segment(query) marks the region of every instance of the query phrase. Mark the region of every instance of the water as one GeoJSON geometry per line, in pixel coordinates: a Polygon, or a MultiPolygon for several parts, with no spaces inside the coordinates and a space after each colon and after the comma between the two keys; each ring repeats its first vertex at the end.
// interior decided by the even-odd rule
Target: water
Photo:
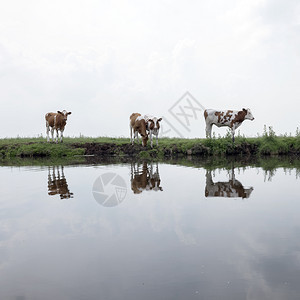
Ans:
{"type": "Polygon", "coordinates": [[[0,299],[61,299],[211,299],[261,299],[298,299],[300,294],[300,224],[299,169],[293,168],[272,167],[267,171],[260,167],[250,166],[237,167],[233,164],[214,169],[211,165],[195,164],[188,167],[174,164],[139,163],[101,164],[70,166],[0,167],[1,190],[0,217],[0,299]]]}

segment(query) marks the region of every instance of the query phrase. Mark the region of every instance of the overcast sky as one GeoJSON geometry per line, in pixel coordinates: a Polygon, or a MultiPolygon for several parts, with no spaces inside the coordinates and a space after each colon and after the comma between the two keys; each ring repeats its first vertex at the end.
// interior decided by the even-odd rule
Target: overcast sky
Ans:
{"type": "MultiPolygon", "coordinates": [[[[300,124],[300,2],[296,0],[246,0],[182,1],[160,0],[145,1],[53,0],[11,0],[2,2],[0,13],[0,89],[2,113],[0,132],[0,137],[30,136],[45,135],[45,125],[44,116],[46,112],[64,110],[72,111],[65,132],[66,136],[129,136],[129,115],[133,112],[148,113],[164,117],[164,130],[169,136],[204,137],[205,129],[202,108],[233,109],[251,108],[255,121],[244,121],[240,133],[251,137],[262,133],[264,124],[274,127],[276,133],[294,133],[300,124]],[[189,117],[180,120],[179,112],[189,113],[189,117]],[[189,109],[187,103],[192,104],[197,110],[189,109]]],[[[227,132],[216,128],[216,134],[227,132]]]]}

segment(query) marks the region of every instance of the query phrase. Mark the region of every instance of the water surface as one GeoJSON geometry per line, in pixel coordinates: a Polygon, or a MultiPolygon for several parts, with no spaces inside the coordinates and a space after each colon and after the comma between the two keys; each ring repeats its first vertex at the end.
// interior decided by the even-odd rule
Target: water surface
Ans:
{"type": "Polygon", "coordinates": [[[258,167],[245,166],[238,168],[233,164],[215,169],[208,166],[186,166],[164,163],[133,162],[118,164],[98,164],[75,166],[0,167],[1,190],[0,215],[0,299],[209,299],[273,299],[300,299],[300,223],[299,170],[295,168],[273,168],[270,172],[258,167]]]}

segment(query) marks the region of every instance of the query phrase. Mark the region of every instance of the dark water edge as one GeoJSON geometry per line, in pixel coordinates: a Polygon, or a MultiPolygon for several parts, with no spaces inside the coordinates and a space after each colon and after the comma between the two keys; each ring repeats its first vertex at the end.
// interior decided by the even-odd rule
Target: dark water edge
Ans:
{"type": "Polygon", "coordinates": [[[218,156],[220,157],[212,156],[201,157],[193,156],[158,158],[141,158],[138,156],[111,156],[107,155],[105,156],[80,156],[72,157],[50,158],[22,158],[0,159],[0,166],[55,166],[59,165],[63,166],[70,165],[68,166],[92,165],[103,164],[101,165],[128,164],[138,162],[154,162],[184,166],[188,167],[203,168],[209,170],[218,168],[227,169],[249,167],[259,167],[266,171],[271,171],[277,168],[294,169],[300,172],[300,157],[295,155],[259,156],[218,156]]]}
{"type": "Polygon", "coordinates": [[[62,143],[48,143],[44,141],[28,141],[23,139],[17,140],[0,140],[0,158],[5,158],[22,157],[20,158],[32,157],[36,158],[49,157],[56,158],[61,157],[65,157],[69,158],[80,155],[106,156],[121,156],[145,158],[151,159],[155,158],[166,159],[191,156],[197,157],[218,156],[224,156],[228,157],[233,156],[260,156],[283,155],[289,155],[300,156],[300,137],[286,137],[264,136],[255,138],[246,138],[238,137],[234,144],[230,138],[204,139],[172,139],[164,138],[159,140],[159,145],[152,148],[149,143],[145,148],[139,144],[131,145],[129,139],[115,139],[112,141],[107,141],[103,138],[98,141],[89,141],[84,138],[78,141],[77,139],[68,139],[62,143]]]}

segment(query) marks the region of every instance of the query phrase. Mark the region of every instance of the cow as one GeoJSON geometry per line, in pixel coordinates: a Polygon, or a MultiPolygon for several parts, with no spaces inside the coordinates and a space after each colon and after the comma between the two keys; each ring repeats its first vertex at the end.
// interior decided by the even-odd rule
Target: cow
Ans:
{"type": "Polygon", "coordinates": [[[253,187],[247,188],[245,188],[242,184],[242,183],[235,179],[234,169],[232,169],[231,179],[227,182],[213,182],[212,177],[211,171],[207,171],[206,174],[206,178],[205,197],[223,197],[232,198],[230,197],[237,198],[249,198],[253,190],[253,187]]]}
{"type": "Polygon", "coordinates": [[[243,121],[247,119],[250,120],[254,120],[254,118],[250,110],[251,109],[244,109],[244,108],[240,111],[226,110],[218,111],[211,109],[207,109],[204,111],[204,115],[206,124],[206,136],[207,138],[211,138],[212,125],[215,125],[219,127],[226,126],[230,127],[231,128],[232,138],[233,143],[235,139],[234,137],[235,131],[240,125],[241,125],[243,121]]]}
{"type": "Polygon", "coordinates": [[[59,135],[58,131],[62,132],[61,133],[60,140],[62,143],[63,139],[63,131],[64,131],[67,120],[68,115],[72,113],[65,110],[61,111],[57,111],[57,113],[50,112],[45,115],[46,122],[47,136],[47,142],[49,142],[49,136],[50,126],[51,128],[52,141],[54,141],[54,130],[56,130],[56,142],[57,144],[59,135]]]}
{"type": "Polygon", "coordinates": [[[134,142],[135,138],[136,138],[138,142],[138,134],[140,134],[142,138],[142,145],[145,146],[147,145],[148,137],[148,135],[146,129],[146,123],[144,117],[140,116],[142,115],[138,113],[132,113],[130,117],[130,139],[133,146],[134,142]],[[134,134],[133,139],[132,137],[132,133],[134,134]]]}
{"type": "Polygon", "coordinates": [[[146,128],[149,133],[150,137],[151,145],[152,148],[153,146],[153,135],[157,136],[156,137],[156,144],[158,147],[158,138],[160,126],[160,121],[163,119],[161,118],[154,117],[150,115],[145,115],[144,118],[146,122],[146,128]]]}
{"type": "Polygon", "coordinates": [[[60,199],[66,199],[73,198],[73,193],[71,193],[68,187],[67,181],[65,177],[64,172],[63,166],[61,166],[61,170],[59,170],[59,167],[54,166],[52,167],[48,167],[48,195],[51,195],[50,196],[59,194],[60,195],[60,199]],[[52,168],[52,173],[51,171],[52,168]]]}
{"type": "Polygon", "coordinates": [[[149,171],[150,175],[149,177],[150,190],[157,191],[163,191],[163,188],[160,186],[161,182],[161,181],[158,168],[158,163],[156,163],[156,168],[154,173],[153,168],[153,166],[151,162],[149,171]]]}
{"type": "Polygon", "coordinates": [[[142,168],[140,169],[139,163],[135,164],[131,164],[131,188],[134,194],[139,194],[143,192],[144,191],[163,191],[162,187],[160,186],[161,182],[158,169],[158,164],[156,164],[156,169],[154,173],[153,168],[152,164],[151,163],[149,167],[147,163],[148,162],[143,162],[142,168]]]}

